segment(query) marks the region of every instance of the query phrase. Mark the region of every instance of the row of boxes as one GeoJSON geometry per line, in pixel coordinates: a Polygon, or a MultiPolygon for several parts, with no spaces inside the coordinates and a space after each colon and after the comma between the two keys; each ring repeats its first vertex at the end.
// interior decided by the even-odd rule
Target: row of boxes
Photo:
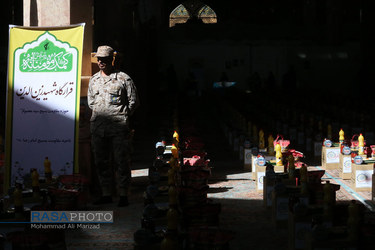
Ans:
{"type": "MultiPolygon", "coordinates": [[[[244,149],[244,170],[250,171],[252,174],[252,179],[256,180],[256,190],[259,192],[263,192],[264,180],[266,173],[266,166],[262,166],[258,164],[257,159],[258,159],[257,155],[253,154],[252,150],[250,149],[244,149]]],[[[283,173],[285,170],[284,166],[274,166],[274,169],[275,173],[283,173]]],[[[265,161],[275,161],[275,156],[263,155],[265,161]]]]}
{"type": "MultiPolygon", "coordinates": [[[[287,174],[278,174],[274,177],[268,178],[264,178],[264,192],[263,201],[264,207],[268,209],[271,214],[271,219],[276,228],[288,228],[288,249],[292,250],[303,249],[317,249],[316,235],[311,237],[314,229],[313,224],[313,220],[314,216],[328,219],[323,223],[332,223],[331,227],[334,226],[332,221],[337,221],[337,217],[342,217],[341,214],[337,214],[333,213],[331,217],[323,217],[325,207],[324,188],[325,184],[320,183],[321,178],[324,174],[324,170],[319,171],[314,171],[319,178],[308,184],[309,193],[301,194],[301,185],[296,185],[295,180],[289,179],[287,174]],[[282,186],[281,190],[278,185],[282,186]]],[[[336,184],[329,184],[331,192],[332,200],[336,201],[336,192],[341,187],[336,184]]],[[[341,241],[344,241],[348,246],[352,246],[351,242],[340,239],[340,246],[342,246],[341,241]]],[[[338,208],[334,201],[331,205],[333,210],[337,211],[338,208]]]]}
{"type": "Polygon", "coordinates": [[[366,163],[358,164],[352,163],[352,155],[345,155],[340,152],[340,147],[328,147],[322,146],[322,168],[328,170],[339,170],[339,176],[344,180],[351,180],[351,188],[355,191],[372,191],[372,176],[374,172],[374,163],[366,163]]]}

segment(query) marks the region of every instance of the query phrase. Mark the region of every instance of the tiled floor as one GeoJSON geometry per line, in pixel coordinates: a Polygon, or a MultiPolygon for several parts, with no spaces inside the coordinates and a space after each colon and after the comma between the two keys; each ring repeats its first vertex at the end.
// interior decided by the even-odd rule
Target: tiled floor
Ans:
{"type": "MultiPolygon", "coordinates": [[[[216,122],[208,116],[200,116],[199,124],[202,137],[206,143],[205,148],[210,160],[209,165],[213,171],[209,181],[208,199],[221,204],[220,223],[220,228],[229,230],[235,234],[229,245],[231,250],[254,249],[277,250],[288,249],[288,231],[286,227],[282,228],[276,227],[272,222],[270,209],[266,209],[263,205],[263,194],[257,191],[251,173],[244,171],[243,164],[228,146],[227,141],[216,122]]],[[[81,229],[65,230],[66,245],[68,249],[134,249],[134,233],[141,228],[141,220],[144,207],[143,193],[149,183],[147,175],[155,155],[154,146],[160,135],[160,124],[152,123],[145,126],[140,126],[136,132],[134,147],[131,196],[130,197],[130,206],[118,208],[115,203],[108,205],[96,206],[88,205],[87,210],[107,210],[114,211],[114,224],[101,225],[100,230],[81,229]]],[[[342,180],[338,175],[338,171],[328,170],[322,179],[329,180],[333,183],[342,185],[336,195],[337,201],[346,202],[355,199],[366,204],[369,210],[373,207],[371,203],[371,192],[355,192],[350,189],[350,180],[342,180]]],[[[166,129],[162,134],[170,133],[171,137],[173,131],[166,129]]],[[[310,166],[310,170],[319,169],[319,167],[310,166]]],[[[171,122],[165,122],[170,126],[171,122]]]]}
{"type": "MultiPolygon", "coordinates": [[[[209,180],[209,186],[208,199],[221,204],[220,223],[220,228],[229,230],[234,233],[235,237],[230,243],[230,250],[255,249],[265,249],[273,250],[288,249],[288,231],[286,227],[282,228],[275,227],[271,218],[271,212],[263,206],[263,196],[261,192],[256,191],[255,183],[250,172],[243,170],[243,164],[231,150],[221,132],[218,128],[207,128],[208,124],[200,123],[204,132],[203,137],[207,143],[205,148],[211,161],[209,165],[212,169],[212,175],[209,180]]],[[[148,184],[147,169],[152,162],[153,148],[155,141],[152,136],[145,134],[136,136],[135,152],[132,193],[129,206],[124,208],[117,208],[115,204],[108,206],[101,206],[100,209],[115,210],[115,220],[114,224],[103,226],[100,231],[88,230],[73,230],[65,232],[68,249],[131,249],[134,242],[133,233],[141,227],[141,220],[143,208],[143,193],[148,184]],[[143,150],[148,152],[141,152],[140,145],[143,150]]],[[[328,170],[321,180],[329,180],[335,184],[344,184],[337,192],[336,197],[338,201],[345,202],[355,199],[366,204],[367,208],[372,209],[371,198],[371,192],[355,192],[350,189],[350,180],[342,180],[338,175],[338,171],[328,170]]],[[[322,169],[319,167],[309,166],[309,170],[322,169]]]]}
{"type": "MultiPolygon", "coordinates": [[[[261,192],[256,192],[255,183],[250,172],[241,171],[241,163],[235,159],[230,160],[226,159],[221,162],[217,162],[217,167],[215,167],[215,161],[211,162],[213,166],[212,175],[209,182],[210,187],[208,197],[211,201],[221,203],[222,209],[220,215],[220,228],[230,230],[235,234],[235,238],[230,242],[230,249],[288,249],[288,244],[287,239],[289,231],[285,228],[278,228],[272,223],[270,210],[263,207],[263,196],[261,192]],[[226,164],[230,163],[230,171],[223,169],[220,165],[224,163],[226,164]]],[[[141,228],[141,221],[143,206],[143,199],[142,195],[148,183],[147,177],[148,171],[145,169],[133,170],[133,184],[131,202],[130,207],[118,208],[114,205],[100,207],[100,209],[115,210],[115,223],[112,225],[103,225],[100,231],[96,230],[71,230],[66,232],[67,245],[69,249],[98,249],[103,247],[113,249],[129,249],[133,243],[133,233],[137,230],[141,228]]],[[[351,200],[356,199],[366,203],[370,210],[373,206],[367,201],[371,199],[371,192],[356,192],[350,189],[350,181],[342,179],[338,177],[338,171],[327,170],[327,174],[322,177],[323,180],[329,180],[333,183],[344,183],[345,189],[341,186],[336,195],[337,201],[348,202],[351,200]]],[[[311,170],[317,167],[310,167],[311,170]]]]}

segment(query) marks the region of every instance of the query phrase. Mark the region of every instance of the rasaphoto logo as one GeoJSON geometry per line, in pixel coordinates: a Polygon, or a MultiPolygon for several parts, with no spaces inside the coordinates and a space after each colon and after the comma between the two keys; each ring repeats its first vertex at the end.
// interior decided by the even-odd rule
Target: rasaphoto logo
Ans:
{"type": "Polygon", "coordinates": [[[53,39],[44,39],[37,47],[28,49],[28,50],[20,55],[19,66],[19,70],[22,72],[70,72],[73,67],[73,57],[72,53],[62,48],[55,46],[53,39]]]}
{"type": "Polygon", "coordinates": [[[113,223],[113,211],[31,211],[30,219],[31,223],[113,223]]]}

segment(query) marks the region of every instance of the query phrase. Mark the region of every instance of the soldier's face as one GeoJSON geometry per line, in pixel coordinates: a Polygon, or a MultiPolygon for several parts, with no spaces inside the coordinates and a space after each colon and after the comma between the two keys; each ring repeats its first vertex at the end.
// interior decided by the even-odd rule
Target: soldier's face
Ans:
{"type": "Polygon", "coordinates": [[[104,70],[104,71],[112,67],[112,58],[110,57],[97,57],[97,63],[100,70],[104,70]]]}

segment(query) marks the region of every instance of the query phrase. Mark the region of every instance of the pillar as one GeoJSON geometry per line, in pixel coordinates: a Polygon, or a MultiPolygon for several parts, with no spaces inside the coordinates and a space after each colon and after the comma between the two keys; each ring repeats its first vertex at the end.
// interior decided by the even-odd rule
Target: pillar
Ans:
{"type": "Polygon", "coordinates": [[[86,96],[87,92],[88,82],[92,74],[91,69],[92,35],[93,37],[93,16],[92,12],[93,8],[93,0],[81,0],[77,1],[71,0],[23,0],[23,26],[39,26],[43,27],[54,26],[63,26],[80,23],[85,23],[82,62],[81,96],[86,96]]]}
{"type": "MultiPolygon", "coordinates": [[[[23,0],[23,26],[38,26],[42,27],[55,26],[64,26],[81,23],[85,23],[82,60],[81,83],[81,97],[87,96],[88,83],[91,76],[92,76],[91,63],[91,58],[93,34],[93,0],[23,0]]],[[[89,109],[81,106],[80,111],[79,147],[79,172],[92,180],[94,176],[91,171],[92,167],[91,162],[90,135],[88,118],[89,114],[89,109]]]]}

